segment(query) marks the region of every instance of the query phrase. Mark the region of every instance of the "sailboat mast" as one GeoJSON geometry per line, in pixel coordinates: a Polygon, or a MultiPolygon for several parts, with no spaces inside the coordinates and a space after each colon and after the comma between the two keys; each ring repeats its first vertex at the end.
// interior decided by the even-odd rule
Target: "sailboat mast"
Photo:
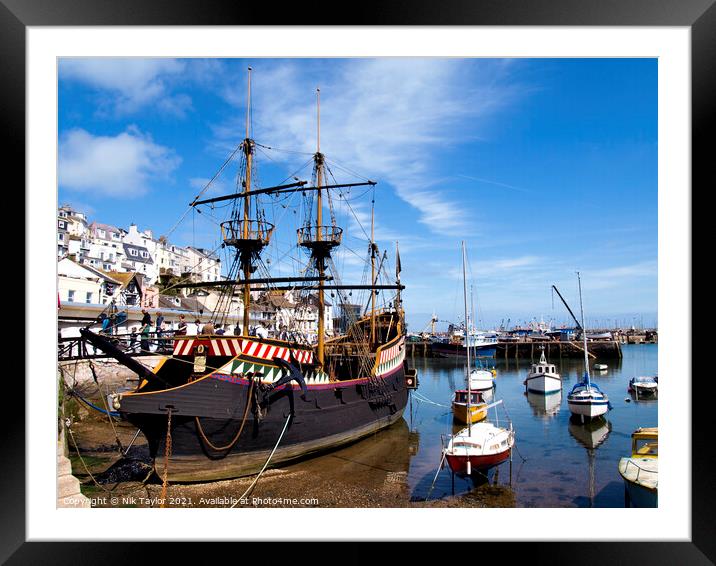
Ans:
{"type": "MultiPolygon", "coordinates": [[[[314,158],[316,166],[317,210],[316,240],[320,242],[322,239],[322,194],[323,156],[320,152],[320,88],[316,88],[317,112],[317,150],[314,158]]],[[[323,261],[318,261],[317,265],[319,273],[318,296],[318,333],[317,354],[319,365],[324,366],[324,347],[325,317],[324,313],[325,309],[324,282],[325,267],[323,261]]]]}
{"type": "Polygon", "coordinates": [[[370,245],[371,257],[371,333],[371,344],[375,344],[376,340],[376,324],[375,309],[376,293],[375,286],[376,282],[375,249],[374,226],[374,202],[371,209],[371,241],[370,245]]]}
{"type": "Polygon", "coordinates": [[[467,327],[468,311],[466,275],[466,261],[465,242],[462,241],[463,280],[464,300],[465,322],[466,320],[465,329],[465,338],[467,349],[467,368],[466,372],[467,392],[467,414],[468,430],[471,431],[471,422],[472,418],[471,411],[471,403],[470,370],[471,366],[470,357],[470,349],[467,341],[468,337],[467,327]]]}
{"type": "MultiPolygon", "coordinates": [[[[471,325],[474,330],[475,326],[475,322],[474,324],[475,316],[473,297],[473,286],[471,283],[470,288],[470,305],[471,321],[471,325]]],[[[475,346],[475,358],[477,358],[477,349],[475,346]]]]}
{"type": "Polygon", "coordinates": [[[577,270],[578,281],[578,285],[580,300],[580,310],[581,322],[583,338],[584,362],[585,368],[585,380],[588,386],[590,382],[589,377],[589,364],[587,346],[587,340],[586,329],[584,325],[584,316],[582,298],[581,283],[581,279],[580,274],[577,270]]]}
{"type": "MultiPolygon", "coordinates": [[[[244,141],[244,151],[246,158],[246,167],[244,183],[244,194],[250,193],[251,187],[253,142],[250,138],[250,115],[251,93],[251,74],[252,68],[248,67],[247,105],[246,116],[246,133],[244,141]]],[[[243,273],[245,283],[243,291],[243,303],[244,307],[243,318],[243,335],[248,337],[249,333],[250,289],[249,281],[251,274],[251,269],[250,262],[244,260],[243,273]]],[[[248,240],[249,234],[250,200],[248,196],[244,196],[243,221],[243,239],[248,240]]]]}

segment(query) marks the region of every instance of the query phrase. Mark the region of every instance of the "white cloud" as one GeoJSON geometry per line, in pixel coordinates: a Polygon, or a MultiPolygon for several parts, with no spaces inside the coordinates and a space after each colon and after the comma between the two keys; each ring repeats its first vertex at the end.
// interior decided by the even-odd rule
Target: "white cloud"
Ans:
{"type": "Polygon", "coordinates": [[[82,129],[75,129],[65,132],[60,138],[58,173],[60,186],[69,190],[98,193],[105,196],[116,197],[129,197],[140,196],[148,191],[150,179],[166,178],[177,168],[181,161],[172,149],[154,143],[150,136],[143,134],[135,127],[130,127],[125,131],[116,136],[96,136],[82,129]]]}
{"type": "MultiPolygon", "coordinates": [[[[321,151],[326,154],[333,172],[345,176],[339,165],[344,164],[366,176],[390,184],[400,198],[416,209],[418,220],[434,232],[443,233],[457,230],[475,233],[475,224],[470,212],[454,198],[444,186],[448,181],[435,182],[441,150],[447,146],[478,137],[479,118],[515,99],[516,89],[502,85],[501,77],[507,67],[466,60],[384,58],[330,63],[299,64],[292,62],[275,65],[255,65],[252,77],[252,113],[255,139],[273,147],[302,151],[309,155],[316,150],[316,85],[321,87],[321,151]]],[[[215,132],[220,142],[235,146],[243,134],[246,76],[242,73],[224,91],[225,99],[240,109],[235,119],[216,127],[215,132]]],[[[277,153],[294,164],[307,157],[277,153]]]]}
{"type": "Polygon", "coordinates": [[[94,58],[70,58],[61,60],[59,66],[59,80],[79,82],[103,93],[99,100],[99,111],[112,113],[118,116],[133,114],[150,103],[162,111],[182,118],[191,107],[191,98],[184,94],[172,94],[171,90],[174,83],[187,72],[187,63],[172,59],[123,58],[98,57],[94,58]]]}

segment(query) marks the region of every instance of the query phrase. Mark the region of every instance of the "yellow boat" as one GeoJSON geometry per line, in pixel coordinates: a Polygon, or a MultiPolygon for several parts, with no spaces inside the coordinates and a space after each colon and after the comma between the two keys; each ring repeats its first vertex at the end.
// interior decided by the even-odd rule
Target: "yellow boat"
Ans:
{"type": "Polygon", "coordinates": [[[619,463],[618,470],[625,483],[625,502],[627,506],[642,507],[658,507],[658,427],[651,428],[640,428],[632,433],[632,444],[631,457],[622,458],[619,463]]]}
{"type": "Polygon", "coordinates": [[[469,410],[468,405],[467,390],[456,390],[452,404],[453,416],[455,420],[463,424],[468,424],[468,414],[470,418],[469,423],[476,423],[485,419],[487,415],[487,404],[483,399],[480,393],[476,391],[471,391],[469,410]]]}

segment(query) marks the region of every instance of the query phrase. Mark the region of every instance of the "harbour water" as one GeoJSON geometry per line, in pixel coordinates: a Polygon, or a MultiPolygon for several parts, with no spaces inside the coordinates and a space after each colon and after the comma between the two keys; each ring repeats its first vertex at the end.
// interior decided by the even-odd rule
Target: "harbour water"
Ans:
{"type": "MultiPolygon", "coordinates": [[[[609,360],[608,370],[592,370],[592,379],[609,396],[613,409],[608,412],[604,421],[583,425],[572,420],[566,402],[567,393],[583,374],[583,364],[573,359],[549,359],[558,367],[563,379],[563,393],[545,396],[525,393],[523,382],[530,367],[530,360],[494,360],[497,371],[495,400],[502,399],[505,408],[490,409],[488,419],[510,417],[516,432],[516,444],[511,463],[506,463],[477,480],[453,478],[447,466],[440,472],[430,494],[430,499],[472,492],[497,484],[506,487],[516,507],[622,507],[624,503],[624,486],[616,468],[619,459],[630,452],[632,432],[639,427],[658,426],[658,399],[638,400],[627,392],[629,378],[639,375],[657,375],[658,345],[625,345],[622,360],[609,360]]],[[[430,490],[440,457],[441,435],[448,435],[454,428],[449,407],[451,392],[464,384],[464,360],[415,358],[414,362],[420,374],[419,396],[414,396],[412,413],[405,412],[410,429],[419,432],[419,444],[415,456],[411,457],[408,478],[412,499],[424,499],[430,490]],[[416,401],[420,397],[433,402],[416,401]]],[[[504,489],[499,492],[504,499],[504,489]]]]}

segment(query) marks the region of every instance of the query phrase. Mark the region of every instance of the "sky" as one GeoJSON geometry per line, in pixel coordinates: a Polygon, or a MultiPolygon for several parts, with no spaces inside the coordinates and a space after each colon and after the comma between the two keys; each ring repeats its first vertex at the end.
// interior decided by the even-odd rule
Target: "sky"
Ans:
{"type": "MultiPolygon", "coordinates": [[[[199,194],[208,197],[235,192],[238,163],[234,160],[207,186],[246,134],[247,66],[252,67],[250,136],[256,141],[256,184],[265,187],[311,177],[310,158],[316,150],[316,88],[320,88],[320,147],[337,182],[377,181],[377,186],[344,190],[333,202],[338,224],[345,229],[344,244],[335,258],[344,283],[364,281],[372,200],[375,207],[375,239],[381,250],[388,250],[387,271],[394,270],[395,247],[399,245],[407,320],[411,331],[422,331],[435,313],[442,327],[464,319],[461,241],[467,250],[468,286],[481,328],[521,324],[540,318],[558,325],[571,322],[569,314],[550,288],[555,284],[576,313],[579,307],[576,272],[580,271],[587,326],[657,326],[657,59],[456,59],[426,58],[328,59],[196,59],[84,58],[59,60],[58,203],[72,205],[96,221],[126,228],[133,223],[175,243],[216,249],[221,243],[218,225],[227,209],[190,210],[188,204],[199,194]]],[[[275,275],[298,274],[295,229],[306,206],[300,194],[262,201],[278,227],[273,246],[264,252],[275,275]]]]}

